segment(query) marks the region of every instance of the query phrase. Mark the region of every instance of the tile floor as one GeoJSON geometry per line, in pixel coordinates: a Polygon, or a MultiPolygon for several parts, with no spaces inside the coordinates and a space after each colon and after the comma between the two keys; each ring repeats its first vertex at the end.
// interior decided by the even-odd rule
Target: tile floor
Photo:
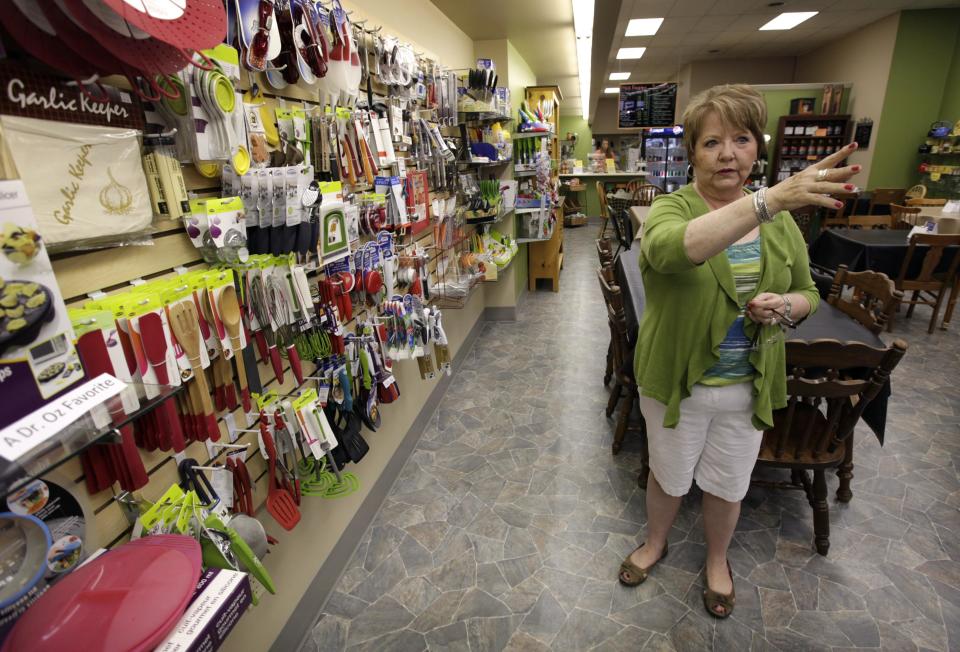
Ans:
{"type": "Polygon", "coordinates": [[[738,601],[732,618],[716,622],[702,607],[704,540],[697,496],[687,499],[670,536],[671,554],[640,588],[624,588],[615,581],[619,561],[644,539],[644,493],[635,482],[640,459],[635,442],[611,457],[611,425],[602,412],[609,392],[601,385],[608,334],[595,274],[594,226],[568,230],[561,293],[539,291],[525,296],[517,323],[490,323],[485,328],[321,613],[306,650],[390,651],[697,650],[960,649],[960,320],[950,332],[926,335],[923,310],[896,331],[912,345],[895,375],[885,447],[863,428],[857,440],[853,502],[843,506],[832,499],[837,480],[831,476],[831,550],[826,559],[812,552],[812,514],[801,493],[750,489],[730,552],[738,601]]]}

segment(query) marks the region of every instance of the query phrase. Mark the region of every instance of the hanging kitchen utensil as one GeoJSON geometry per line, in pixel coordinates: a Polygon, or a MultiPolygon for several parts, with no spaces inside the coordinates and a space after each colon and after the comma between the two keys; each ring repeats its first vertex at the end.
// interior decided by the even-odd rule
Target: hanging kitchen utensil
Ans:
{"type": "Polygon", "coordinates": [[[155,0],[131,2],[131,0],[95,0],[106,5],[127,22],[161,41],[180,48],[199,50],[212,48],[223,41],[226,34],[226,13],[222,0],[155,0]]]}
{"type": "Polygon", "coordinates": [[[201,552],[199,544],[190,537],[178,535],[151,535],[116,547],[73,571],[53,586],[28,610],[19,618],[4,643],[1,651],[31,650],[35,652],[59,652],[63,650],[123,650],[133,652],[146,652],[155,648],[178,622],[195,591],[201,568],[201,552]]]}
{"type": "Polygon", "coordinates": [[[277,473],[277,450],[272,437],[267,426],[266,416],[261,416],[260,429],[268,464],[268,496],[266,500],[267,510],[279,524],[287,530],[292,530],[300,520],[301,514],[292,495],[281,486],[281,481],[277,473]]]}
{"type": "Polygon", "coordinates": [[[243,356],[243,349],[240,335],[241,323],[240,307],[234,286],[230,285],[223,288],[219,300],[220,316],[230,338],[237,369],[237,377],[240,387],[242,404],[245,412],[249,412],[251,408],[250,391],[247,383],[245,362],[243,356]]]}
{"type": "Polygon", "coordinates": [[[203,414],[203,421],[208,435],[215,441],[219,440],[220,432],[211,402],[210,394],[201,360],[199,332],[199,317],[193,302],[187,301],[173,305],[170,309],[171,326],[178,342],[188,358],[191,367],[194,373],[194,384],[202,406],[203,414]]]}

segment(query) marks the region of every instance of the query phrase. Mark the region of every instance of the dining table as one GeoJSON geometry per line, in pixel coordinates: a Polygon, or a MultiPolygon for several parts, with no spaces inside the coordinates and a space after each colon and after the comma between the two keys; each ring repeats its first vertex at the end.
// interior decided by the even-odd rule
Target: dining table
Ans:
{"type": "MultiPolygon", "coordinates": [[[[837,270],[840,264],[845,264],[850,271],[864,271],[869,270],[883,273],[892,279],[897,279],[909,248],[909,231],[892,229],[838,229],[825,229],[816,238],[810,246],[809,257],[812,264],[823,269],[837,270]]],[[[943,272],[947,270],[954,256],[960,251],[960,247],[949,247],[944,252],[936,271],[943,272]]],[[[907,272],[907,278],[919,276],[923,263],[923,255],[914,255],[907,272]]],[[[928,248],[922,245],[919,250],[925,252],[928,248]]]]}
{"type": "MultiPolygon", "coordinates": [[[[816,311],[805,319],[794,329],[788,329],[785,333],[785,340],[803,340],[832,339],[844,342],[856,342],[879,348],[887,346],[877,335],[833,306],[823,300],[816,311]]],[[[622,293],[628,341],[632,349],[635,345],[645,306],[645,295],[642,274],[638,263],[639,245],[621,253],[615,263],[615,275],[622,293]]],[[[879,393],[864,409],[860,419],[870,428],[882,446],[884,438],[889,398],[892,392],[889,378],[879,393]]],[[[840,482],[837,494],[839,500],[846,502],[851,498],[850,483],[852,476],[852,453],[853,443],[848,441],[848,454],[839,470],[840,482]]]]}

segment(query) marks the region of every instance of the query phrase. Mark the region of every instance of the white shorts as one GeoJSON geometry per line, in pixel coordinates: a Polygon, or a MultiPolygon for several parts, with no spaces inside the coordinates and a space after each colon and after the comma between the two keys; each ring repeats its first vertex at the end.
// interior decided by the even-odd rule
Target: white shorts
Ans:
{"type": "Polygon", "coordinates": [[[651,470],[662,489],[671,496],[683,496],[689,491],[692,479],[704,491],[731,502],[738,502],[746,495],[761,443],[763,431],[755,429],[751,421],[753,412],[752,383],[746,383],[717,387],[698,384],[693,387],[691,395],[680,402],[680,420],[675,428],[663,428],[663,419],[667,407],[655,399],[641,395],[640,408],[645,419],[651,470]]]}

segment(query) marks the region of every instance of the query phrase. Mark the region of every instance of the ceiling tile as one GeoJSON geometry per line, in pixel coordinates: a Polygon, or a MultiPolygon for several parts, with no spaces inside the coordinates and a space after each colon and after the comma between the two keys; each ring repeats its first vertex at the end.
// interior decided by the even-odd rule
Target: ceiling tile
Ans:
{"type": "Polygon", "coordinates": [[[654,38],[663,36],[686,33],[693,30],[700,19],[696,17],[667,17],[657,34],[654,38]]]}
{"type": "MultiPolygon", "coordinates": [[[[688,17],[698,17],[703,15],[709,11],[715,4],[715,0],[676,0],[676,1],[667,16],[688,17]]],[[[717,0],[720,2],[725,2],[729,0],[717,0]]]]}

